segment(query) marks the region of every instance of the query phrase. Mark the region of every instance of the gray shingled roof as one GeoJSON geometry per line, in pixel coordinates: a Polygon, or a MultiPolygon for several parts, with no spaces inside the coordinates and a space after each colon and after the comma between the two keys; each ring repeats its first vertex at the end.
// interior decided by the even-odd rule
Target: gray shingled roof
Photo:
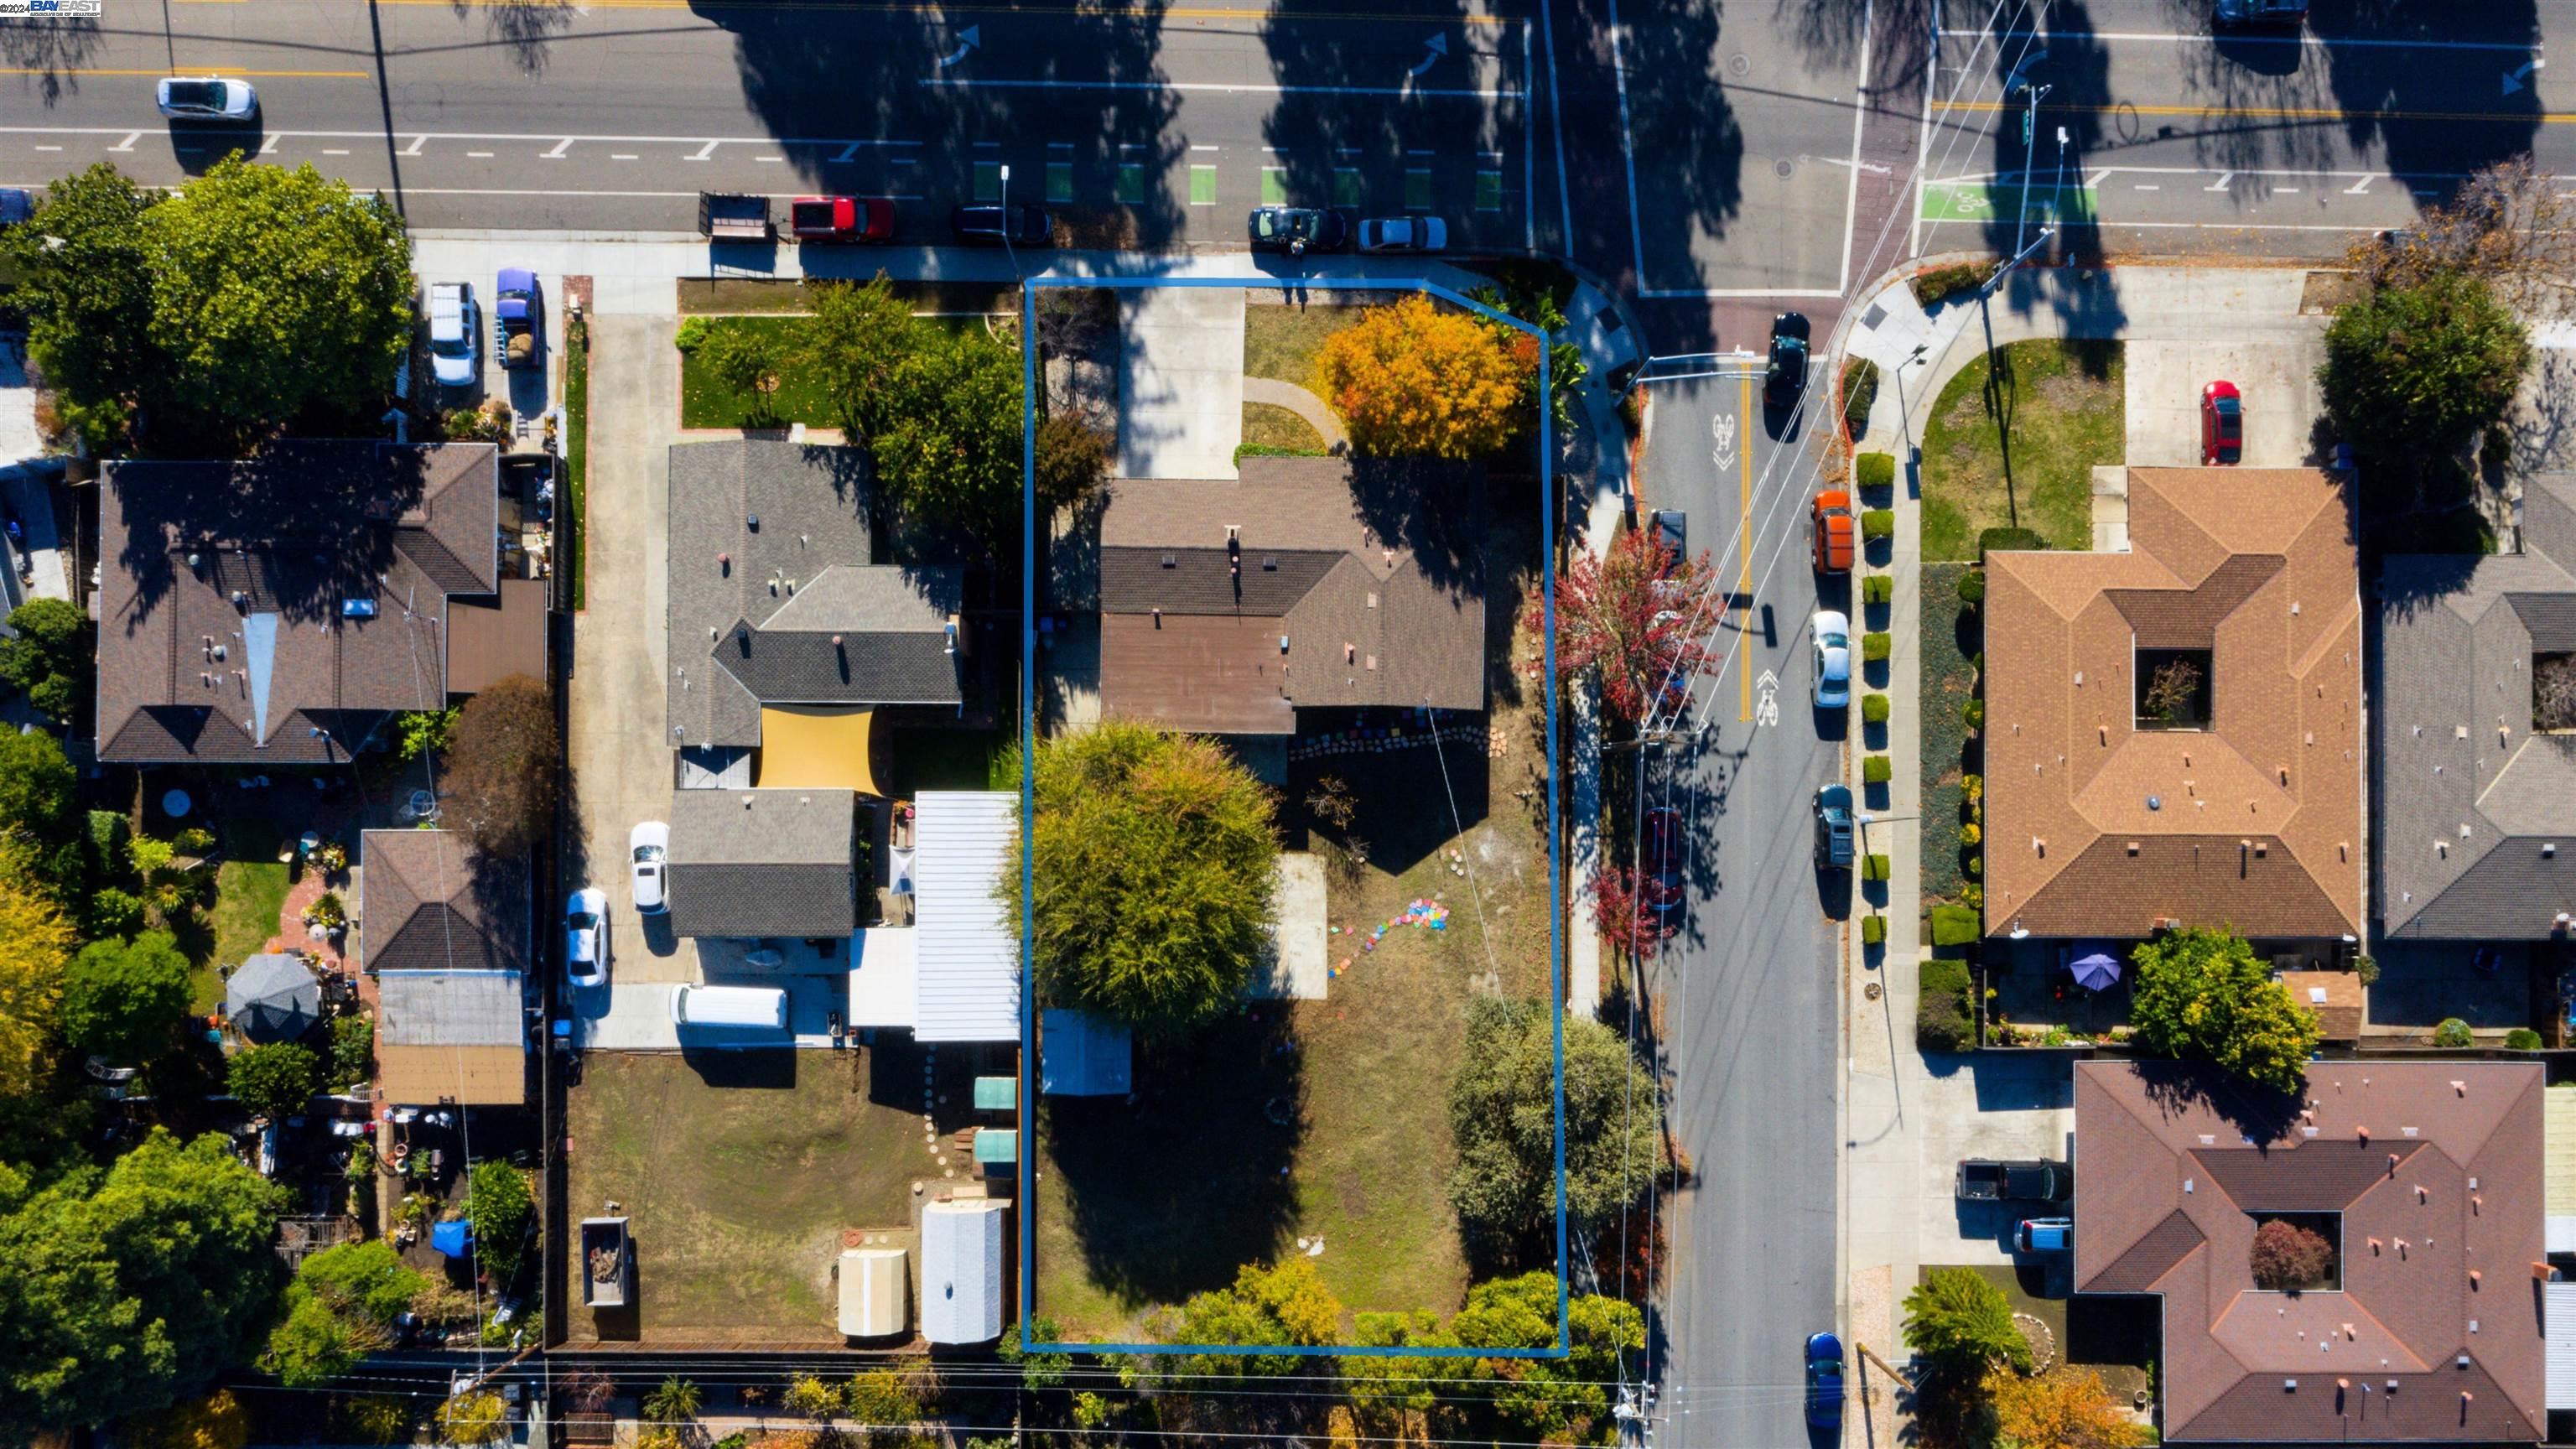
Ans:
{"type": "Polygon", "coordinates": [[[668,879],[671,926],[676,935],[696,937],[818,937],[847,935],[858,926],[854,791],[824,789],[680,790],[673,795],[668,879]]]}
{"type": "Polygon", "coordinates": [[[956,569],[910,569],[872,564],[867,511],[868,468],[863,448],[740,439],[675,445],[670,449],[667,622],[671,673],[665,688],[674,745],[757,745],[760,741],[759,707],[765,703],[957,704],[962,698],[954,660],[945,650],[944,622],[958,607],[960,576],[956,569]]]}
{"type": "Polygon", "coordinates": [[[245,461],[112,461],[102,466],[98,740],[102,759],[136,763],[308,763],[343,758],[388,711],[442,707],[447,696],[444,627],[450,595],[490,596],[499,586],[497,450],[487,443],[406,447],[369,440],[278,443],[245,461]]]}
{"type": "Polygon", "coordinates": [[[461,834],[443,830],[367,830],[360,836],[362,958],[371,971],[483,969],[526,970],[530,963],[528,866],[524,860],[498,860],[475,853],[461,834]]]}
{"type": "Polygon", "coordinates": [[[2382,573],[2376,757],[2377,905],[2384,929],[2392,938],[2537,939],[2549,936],[2559,912],[2576,912],[2576,735],[2532,732],[2532,654],[2576,650],[2576,474],[2549,474],[2526,479],[2521,553],[2478,558],[2391,557],[2382,573]]]}

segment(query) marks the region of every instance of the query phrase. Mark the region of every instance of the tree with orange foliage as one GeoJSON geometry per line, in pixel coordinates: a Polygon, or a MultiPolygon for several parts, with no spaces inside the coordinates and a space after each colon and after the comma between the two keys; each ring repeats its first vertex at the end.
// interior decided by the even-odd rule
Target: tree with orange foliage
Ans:
{"type": "Polygon", "coordinates": [[[2027,1379],[2000,1363],[1988,1373],[1983,1386],[1994,1414],[1997,1444],[2019,1449],[2131,1449],[2146,1442],[2142,1427],[2121,1413],[2096,1372],[2066,1369],[2027,1379]]]}
{"type": "MultiPolygon", "coordinates": [[[[1564,676],[1597,669],[1607,713],[1624,724],[1674,715],[1695,676],[1722,658],[1707,642],[1719,620],[1713,573],[1705,554],[1695,559],[1678,556],[1648,529],[1621,534],[1601,560],[1579,547],[1558,579],[1555,600],[1557,665],[1564,676]]],[[[1534,633],[1545,626],[1540,606],[1532,605],[1524,622],[1534,633]]],[[[1526,667],[1534,677],[1545,667],[1541,660],[1526,667]]]]}
{"type": "Polygon", "coordinates": [[[1499,451],[1526,409],[1536,356],[1516,357],[1508,335],[1470,314],[1436,307],[1418,294],[1389,305],[1364,309],[1359,321],[1327,338],[1316,360],[1316,389],[1344,420],[1354,449],[1365,454],[1473,459],[1499,451]]]}

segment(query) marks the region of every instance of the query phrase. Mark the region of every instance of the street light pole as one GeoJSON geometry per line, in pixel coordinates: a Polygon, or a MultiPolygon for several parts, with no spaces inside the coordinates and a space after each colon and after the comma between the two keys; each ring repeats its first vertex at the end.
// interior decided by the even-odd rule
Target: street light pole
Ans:
{"type": "Polygon", "coordinates": [[[1012,218],[1008,203],[1008,188],[1011,172],[1009,163],[1005,162],[999,166],[1000,198],[1000,223],[1007,258],[1016,278],[1018,274],[1015,252],[1012,245],[1012,218]]]}
{"type": "Polygon", "coordinates": [[[1919,461],[1919,452],[1912,442],[1910,434],[1910,419],[1903,384],[1903,373],[1906,368],[1922,360],[1928,351],[1928,342],[1916,344],[1910,353],[1896,364],[1893,370],[1900,401],[1900,434],[1906,448],[1909,463],[1919,461]]]}

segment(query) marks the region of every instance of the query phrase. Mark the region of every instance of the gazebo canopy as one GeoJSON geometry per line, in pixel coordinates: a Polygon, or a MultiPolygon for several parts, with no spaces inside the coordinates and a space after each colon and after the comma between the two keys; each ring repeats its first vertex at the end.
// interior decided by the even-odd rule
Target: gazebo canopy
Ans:
{"type": "Polygon", "coordinates": [[[243,1035],[259,1043],[283,1042],[302,1036],[320,1017],[320,990],[316,978],[302,958],[284,952],[250,956],[227,982],[225,1013],[243,1035]]]}

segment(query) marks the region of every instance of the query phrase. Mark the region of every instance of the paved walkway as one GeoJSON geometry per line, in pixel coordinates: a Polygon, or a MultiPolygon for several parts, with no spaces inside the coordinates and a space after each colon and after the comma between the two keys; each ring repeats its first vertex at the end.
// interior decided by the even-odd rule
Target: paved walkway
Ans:
{"type": "Polygon", "coordinates": [[[1282,408],[1295,414],[1315,429],[1331,452],[1338,454],[1347,451],[1349,439],[1343,422],[1319,396],[1307,388],[1277,379],[1245,376],[1241,380],[1243,401],[1282,408]]]}

